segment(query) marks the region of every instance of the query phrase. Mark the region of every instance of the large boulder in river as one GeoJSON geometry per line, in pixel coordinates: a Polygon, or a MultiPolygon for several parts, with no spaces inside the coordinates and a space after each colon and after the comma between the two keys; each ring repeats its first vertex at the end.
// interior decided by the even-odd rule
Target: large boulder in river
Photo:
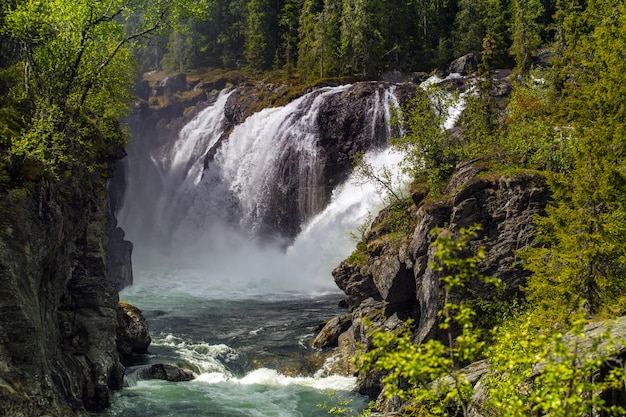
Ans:
{"type": "Polygon", "coordinates": [[[117,326],[117,345],[118,349],[123,359],[135,353],[145,353],[151,342],[151,337],[149,333],[148,323],[142,313],[137,307],[125,302],[119,302],[117,312],[118,323],[117,326]]]}
{"type": "Polygon", "coordinates": [[[155,379],[163,380],[171,382],[181,382],[193,380],[195,377],[192,371],[186,368],[170,363],[158,363],[143,367],[136,371],[136,375],[138,379],[146,380],[155,379]]]}

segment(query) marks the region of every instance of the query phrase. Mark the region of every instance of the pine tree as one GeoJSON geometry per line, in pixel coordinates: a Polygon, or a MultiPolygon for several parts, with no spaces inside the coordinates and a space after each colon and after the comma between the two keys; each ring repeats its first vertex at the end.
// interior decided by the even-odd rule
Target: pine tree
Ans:
{"type": "Polygon", "coordinates": [[[346,73],[359,74],[365,77],[376,75],[381,66],[385,40],[381,19],[383,18],[384,2],[377,0],[343,0],[343,5],[341,27],[341,52],[346,60],[346,73]]]}
{"type": "Polygon", "coordinates": [[[323,9],[323,2],[320,0],[305,0],[302,7],[302,11],[299,21],[299,26],[298,67],[304,79],[311,79],[317,76],[321,78],[324,76],[324,39],[319,22],[321,18],[323,9]]]}
{"type": "Polygon", "coordinates": [[[300,12],[300,4],[299,0],[285,0],[281,9],[279,19],[279,23],[282,33],[282,44],[281,48],[283,52],[281,58],[289,78],[290,77],[297,61],[298,35],[298,28],[300,12]]]}
{"type": "Polygon", "coordinates": [[[547,209],[548,216],[537,221],[545,247],[528,250],[528,267],[534,274],[529,281],[528,294],[532,302],[542,304],[547,314],[553,314],[557,321],[565,321],[568,314],[582,306],[589,315],[624,308],[624,301],[621,295],[626,288],[626,132],[626,109],[623,103],[626,89],[622,80],[626,64],[620,56],[626,48],[626,5],[616,0],[592,0],[574,27],[587,29],[567,38],[564,57],[567,63],[568,78],[563,83],[561,105],[561,127],[570,131],[576,158],[573,171],[569,177],[555,176],[552,181],[555,203],[547,209]]]}
{"type": "Polygon", "coordinates": [[[276,2],[269,0],[250,0],[248,3],[247,28],[245,47],[245,53],[248,63],[253,69],[260,70],[267,70],[272,68],[274,63],[275,53],[280,43],[280,35],[278,21],[278,10],[274,7],[276,2]]]}
{"type": "Polygon", "coordinates": [[[538,22],[539,18],[543,16],[544,9],[540,0],[513,0],[511,5],[512,11],[512,21],[511,23],[512,41],[511,51],[515,58],[517,69],[520,73],[525,74],[531,67],[534,54],[541,44],[541,38],[540,34],[542,28],[538,22]]]}

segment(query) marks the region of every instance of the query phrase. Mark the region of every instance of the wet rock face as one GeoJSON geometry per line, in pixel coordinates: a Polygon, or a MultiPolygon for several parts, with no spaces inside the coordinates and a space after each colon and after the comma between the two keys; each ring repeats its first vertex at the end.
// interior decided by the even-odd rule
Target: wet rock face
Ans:
{"type": "Polygon", "coordinates": [[[133,246],[132,242],[125,240],[125,235],[124,230],[119,227],[111,227],[109,230],[109,242],[107,246],[107,269],[109,273],[109,277],[118,292],[128,286],[132,285],[133,281],[132,262],[132,254],[133,246]]]}
{"type": "MultiPolygon", "coordinates": [[[[321,332],[324,336],[317,339],[317,346],[323,347],[326,339],[331,347],[337,339],[342,354],[349,355],[354,352],[356,343],[367,345],[368,341],[363,326],[364,317],[376,327],[392,330],[399,329],[406,318],[412,318],[417,324],[414,334],[414,342],[421,342],[429,338],[441,338],[437,314],[443,304],[441,286],[438,273],[429,268],[434,259],[431,243],[437,238],[430,233],[435,228],[442,228],[442,233],[457,233],[462,229],[478,223],[483,228],[470,244],[469,251],[474,252],[483,245],[487,255],[479,267],[481,274],[501,278],[508,294],[514,294],[524,282],[526,273],[515,259],[514,251],[534,242],[535,230],[532,221],[533,216],[542,213],[549,198],[548,188],[543,178],[533,174],[522,173],[509,176],[479,176],[484,169],[478,160],[459,167],[451,180],[446,194],[451,197],[438,202],[422,203],[423,196],[414,198],[419,206],[415,214],[416,226],[406,239],[395,242],[385,241],[384,236],[371,231],[366,237],[367,257],[365,264],[358,265],[343,261],[333,272],[336,283],[344,291],[349,314],[341,320],[350,320],[348,329],[344,330],[331,320],[321,332]]],[[[371,373],[359,376],[359,390],[369,395],[376,394],[379,376],[371,373]]],[[[494,291],[478,283],[470,283],[472,293],[487,300],[492,299],[494,291]]],[[[456,294],[457,300],[467,295],[456,294]]]]}
{"type": "Polygon", "coordinates": [[[318,348],[323,347],[338,347],[338,337],[350,327],[351,323],[351,316],[347,315],[348,316],[336,317],[329,320],[323,327],[312,342],[313,346],[318,348]]]}
{"type": "Polygon", "coordinates": [[[117,324],[116,333],[117,347],[123,359],[137,353],[146,353],[151,342],[151,338],[147,321],[140,310],[136,307],[125,302],[119,302],[117,310],[117,324]]]}
{"type": "Polygon", "coordinates": [[[452,62],[450,64],[448,68],[448,72],[453,73],[459,73],[462,75],[466,75],[476,71],[478,67],[478,61],[472,52],[456,59],[452,62]]]}
{"type": "Polygon", "coordinates": [[[0,415],[12,415],[10,411],[19,405],[26,411],[24,415],[79,415],[88,410],[100,410],[108,406],[110,390],[122,388],[123,372],[115,341],[118,295],[108,276],[106,248],[109,229],[109,210],[103,181],[98,173],[92,178],[77,175],[57,182],[36,182],[25,188],[0,191],[0,330],[0,389],[4,398],[0,402],[0,415]]]}
{"type": "Polygon", "coordinates": [[[136,378],[143,380],[148,380],[157,379],[172,382],[183,382],[193,380],[195,377],[192,371],[174,364],[168,363],[159,363],[146,366],[141,368],[136,371],[136,378]]]}
{"type": "MultiPolygon", "coordinates": [[[[328,184],[337,184],[345,180],[351,171],[351,159],[357,152],[386,145],[387,135],[383,119],[372,124],[370,114],[380,96],[385,93],[385,89],[389,85],[374,83],[358,83],[343,93],[332,96],[323,104],[319,114],[320,139],[319,144],[324,162],[324,176],[328,184]]],[[[414,95],[416,86],[412,84],[401,84],[396,87],[395,94],[401,102],[414,95]]]]}

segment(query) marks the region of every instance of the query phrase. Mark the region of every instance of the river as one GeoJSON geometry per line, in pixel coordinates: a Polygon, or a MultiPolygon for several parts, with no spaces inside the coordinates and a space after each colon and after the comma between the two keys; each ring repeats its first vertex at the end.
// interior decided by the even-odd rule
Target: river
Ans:
{"type": "MultiPolygon", "coordinates": [[[[148,320],[153,341],[148,352],[127,368],[126,388],[112,396],[112,407],[101,416],[199,417],[218,416],[291,417],[328,415],[329,407],[344,404],[357,416],[368,400],[352,392],[356,378],[329,373],[325,355],[309,346],[317,326],[325,320],[347,312],[338,306],[343,296],[334,283],[331,272],[355,248],[354,234],[382,208],[384,193],[373,184],[350,181],[335,186],[329,203],[322,207],[308,197],[317,175],[317,113],[324,98],[347,91],[350,85],[319,90],[284,107],[263,110],[236,127],[206,168],[205,151],[216,144],[223,131],[224,107],[230,92],[225,90],[213,104],[182,128],[177,138],[155,148],[151,138],[136,132],[128,149],[124,181],[126,191],[117,219],[135,246],[133,257],[134,284],[120,292],[120,298],[140,308],[148,320]],[[268,221],[269,191],[278,185],[280,158],[299,158],[300,202],[317,214],[301,225],[299,234],[291,241],[263,239],[259,232],[268,221]],[[137,379],[134,371],[148,363],[174,362],[194,370],[195,380],[178,383],[137,379]]],[[[398,104],[390,91],[378,95],[370,113],[371,121],[363,127],[375,133],[379,123],[386,127],[386,141],[391,134],[391,107],[398,104]]],[[[401,177],[398,167],[401,156],[387,148],[369,151],[367,159],[374,167],[389,167],[401,177]]]]}

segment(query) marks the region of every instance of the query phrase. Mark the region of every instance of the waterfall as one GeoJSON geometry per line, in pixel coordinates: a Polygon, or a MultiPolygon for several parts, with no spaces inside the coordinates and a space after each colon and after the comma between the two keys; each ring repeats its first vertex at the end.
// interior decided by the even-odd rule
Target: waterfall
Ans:
{"type": "Polygon", "coordinates": [[[254,114],[232,131],[230,140],[219,150],[215,159],[219,166],[223,179],[228,183],[231,193],[238,198],[240,205],[240,225],[250,236],[255,237],[266,232],[267,226],[263,221],[272,209],[284,216],[318,213],[323,207],[323,197],[319,194],[322,168],[319,164],[317,141],[319,134],[317,119],[320,107],[326,97],[345,91],[351,87],[347,85],[333,88],[325,88],[304,96],[283,107],[266,109],[254,114]],[[288,197],[291,191],[296,206],[274,208],[273,204],[278,196],[288,197]]]}
{"type": "MultiPolygon", "coordinates": [[[[117,216],[120,224],[124,226],[128,236],[137,244],[153,248],[170,239],[184,217],[195,196],[195,190],[202,177],[204,154],[217,142],[224,128],[224,107],[232,91],[223,90],[215,103],[202,111],[179,131],[177,140],[155,147],[152,144],[153,137],[143,138],[145,141],[133,140],[128,149],[125,199],[117,216]]],[[[135,137],[142,138],[141,132],[133,132],[135,137]]]]}
{"type": "MultiPolygon", "coordinates": [[[[320,146],[322,109],[342,100],[352,93],[352,85],[316,89],[284,106],[265,109],[253,114],[239,125],[227,127],[225,109],[233,91],[223,91],[216,100],[183,127],[175,139],[156,146],[139,132],[128,152],[126,194],[118,218],[129,239],[135,243],[135,264],[150,269],[155,264],[167,264],[169,268],[188,268],[187,283],[177,282],[180,291],[202,292],[209,281],[225,290],[235,288],[256,291],[266,287],[290,291],[336,291],[329,272],[355,247],[349,236],[382,203],[376,190],[346,181],[339,185],[330,180],[325,164],[334,163],[320,146]],[[212,156],[207,160],[206,155],[210,149],[212,156]]],[[[393,89],[371,84],[367,97],[369,109],[354,134],[367,137],[366,146],[373,147],[371,157],[397,166],[398,156],[379,148],[391,137],[393,114],[398,105],[393,89]]]]}
{"type": "Polygon", "coordinates": [[[153,127],[175,126],[177,122],[137,123],[125,163],[126,191],[117,219],[134,245],[134,284],[119,295],[142,309],[151,326],[150,362],[184,363],[196,372],[196,380],[181,384],[141,380],[141,365],[130,367],[129,387],[114,396],[110,415],[202,415],[207,409],[220,416],[256,415],[261,416],[322,416],[328,413],[318,405],[328,400],[327,389],[337,393],[338,401],[349,402],[356,412],[366,409],[367,399],[351,393],[357,378],[328,375],[309,359],[315,356],[309,343],[314,327],[324,320],[346,312],[336,303],[340,296],[330,271],[351,253],[356,243],[350,237],[383,206],[384,195],[374,184],[355,181],[349,173],[350,155],[366,150],[365,161],[377,170],[384,167],[398,172],[402,156],[386,145],[391,135],[402,133],[402,126],[394,126],[394,115],[399,109],[394,88],[369,83],[318,89],[282,107],[262,109],[234,127],[227,114],[232,114],[235,91],[224,91],[171,137],[153,127]]]}

